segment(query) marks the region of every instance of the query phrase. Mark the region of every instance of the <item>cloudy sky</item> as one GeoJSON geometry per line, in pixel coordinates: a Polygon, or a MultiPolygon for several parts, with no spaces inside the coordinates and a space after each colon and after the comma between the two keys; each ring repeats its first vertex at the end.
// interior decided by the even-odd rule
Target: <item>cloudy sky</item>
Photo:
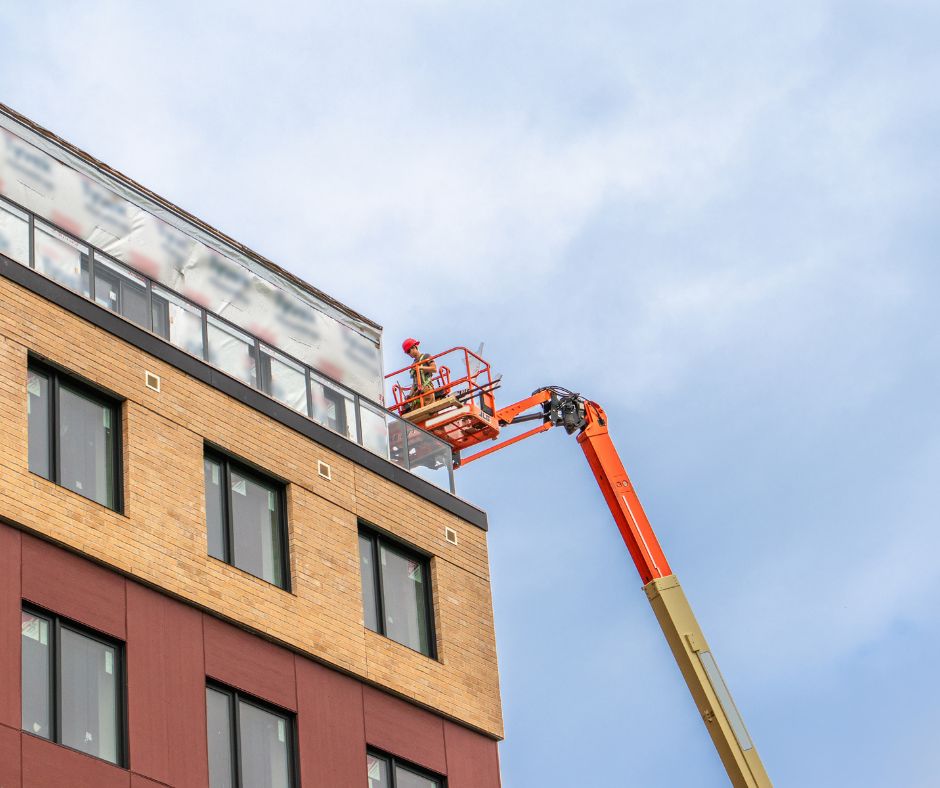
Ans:
{"type": "MultiPolygon", "coordinates": [[[[418,335],[426,349],[485,341],[508,402],[546,384],[566,385],[606,405],[619,449],[777,786],[936,786],[940,772],[940,693],[933,663],[940,644],[940,523],[934,501],[940,469],[940,338],[937,331],[940,153],[940,11],[935,2],[482,2],[413,1],[378,3],[5,3],[0,10],[0,99],[386,326],[386,365],[400,365],[399,339],[418,335]]],[[[558,431],[457,472],[460,494],[487,509],[507,736],[501,751],[505,788],[599,786],[724,786],[723,771],[650,611],[633,568],[575,441],[558,431]]]]}

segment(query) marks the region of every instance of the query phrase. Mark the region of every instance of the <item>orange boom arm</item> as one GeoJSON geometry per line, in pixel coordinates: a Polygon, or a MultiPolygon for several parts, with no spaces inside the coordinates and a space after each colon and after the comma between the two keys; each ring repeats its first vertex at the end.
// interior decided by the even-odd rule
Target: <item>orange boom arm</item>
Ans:
{"type": "MultiPolygon", "coordinates": [[[[601,406],[561,387],[539,388],[529,397],[499,410],[495,409],[493,393],[500,379],[491,377],[488,364],[462,347],[438,355],[463,353],[468,373],[454,380],[445,365],[437,383],[438,397],[433,404],[405,413],[404,417],[450,443],[456,466],[464,465],[559,425],[569,434],[575,433],[644,585],[648,599],[734,788],[770,788],[771,783],[682,589],[668,563],[609,434],[606,414],[601,406]],[[464,458],[460,453],[485,441],[498,441],[502,428],[534,420],[539,425],[464,458]]],[[[394,410],[404,410],[407,402],[401,395],[402,386],[396,384],[394,410]]]]}
{"type": "Polygon", "coordinates": [[[671,570],[632,484],[609,435],[605,412],[595,403],[588,401],[586,405],[586,424],[577,438],[644,584],[671,574],[671,570]]]}

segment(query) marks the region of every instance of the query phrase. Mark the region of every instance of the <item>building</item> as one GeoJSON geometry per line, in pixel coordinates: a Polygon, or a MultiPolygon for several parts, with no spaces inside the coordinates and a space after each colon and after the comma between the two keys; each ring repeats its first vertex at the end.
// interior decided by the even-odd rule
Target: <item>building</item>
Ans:
{"type": "Polygon", "coordinates": [[[203,786],[363,788],[494,788],[499,785],[497,747],[502,725],[488,569],[485,513],[455,495],[448,448],[383,410],[380,327],[8,108],[0,106],[0,689],[0,787],[203,786]]]}

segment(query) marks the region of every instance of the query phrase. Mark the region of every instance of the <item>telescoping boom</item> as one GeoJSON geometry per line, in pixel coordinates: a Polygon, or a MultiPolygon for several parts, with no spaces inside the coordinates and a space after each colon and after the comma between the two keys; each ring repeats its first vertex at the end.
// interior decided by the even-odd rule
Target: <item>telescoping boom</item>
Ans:
{"type": "MultiPolygon", "coordinates": [[[[529,398],[497,410],[494,395],[500,379],[493,379],[488,364],[478,355],[461,346],[430,357],[435,363],[436,373],[424,391],[405,387],[398,378],[411,367],[391,373],[394,402],[390,409],[414,424],[446,440],[453,448],[455,465],[463,466],[527,438],[558,426],[576,436],[641,578],[644,590],[734,788],[768,788],[772,785],[722,675],[675,574],[672,571],[609,434],[607,417],[601,406],[569,390],[554,386],[537,389],[529,398]],[[534,421],[538,425],[512,437],[498,440],[503,427],[534,421]],[[465,457],[461,454],[485,441],[499,441],[465,457]]],[[[410,463],[421,462],[421,457],[409,457],[410,463]]]]}

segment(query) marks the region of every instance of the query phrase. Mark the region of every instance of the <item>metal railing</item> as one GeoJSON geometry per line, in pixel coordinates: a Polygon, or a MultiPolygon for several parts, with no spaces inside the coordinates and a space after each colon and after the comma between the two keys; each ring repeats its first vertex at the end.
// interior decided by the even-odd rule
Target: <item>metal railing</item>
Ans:
{"type": "Polygon", "coordinates": [[[494,409],[493,393],[500,383],[499,376],[494,380],[491,373],[490,364],[477,354],[465,347],[457,346],[428,357],[426,361],[434,362],[437,370],[431,377],[429,388],[410,397],[412,387],[411,372],[413,364],[386,374],[384,379],[391,382],[392,402],[388,409],[395,413],[403,413],[418,407],[428,399],[430,391],[435,399],[454,397],[463,403],[471,398],[478,398],[482,407],[487,408],[491,415],[494,409]]]}
{"type": "Polygon", "coordinates": [[[387,411],[382,405],[367,399],[301,361],[270,346],[229,321],[138,272],[22,206],[0,196],[0,253],[81,295],[325,427],[446,490],[455,491],[451,448],[445,441],[387,411]]]}

